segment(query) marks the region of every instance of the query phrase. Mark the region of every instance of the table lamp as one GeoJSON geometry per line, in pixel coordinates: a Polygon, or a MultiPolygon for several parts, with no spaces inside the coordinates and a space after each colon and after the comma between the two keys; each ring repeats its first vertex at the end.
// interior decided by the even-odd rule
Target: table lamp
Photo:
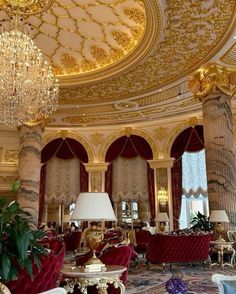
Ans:
{"type": "MultiPolygon", "coordinates": [[[[104,192],[84,192],[79,194],[74,210],[71,217],[71,220],[92,221],[115,221],[115,215],[111,204],[110,199],[108,194],[104,192]]],[[[85,265],[85,271],[100,271],[105,270],[105,265],[97,258],[95,253],[97,248],[100,244],[104,237],[102,228],[97,226],[98,225],[93,224],[90,228],[86,229],[85,234],[85,239],[87,244],[93,252],[93,256],[85,265]]]]}
{"type": "Polygon", "coordinates": [[[161,212],[157,214],[156,221],[160,223],[159,226],[160,231],[163,233],[165,232],[166,226],[166,222],[169,222],[170,221],[167,213],[165,212],[161,212]]]}
{"type": "Polygon", "coordinates": [[[213,223],[217,223],[215,227],[216,232],[218,235],[218,237],[216,241],[224,242],[225,241],[222,236],[222,234],[224,231],[224,226],[223,228],[222,223],[228,223],[230,222],[225,210],[212,210],[209,219],[209,221],[213,223]]]}

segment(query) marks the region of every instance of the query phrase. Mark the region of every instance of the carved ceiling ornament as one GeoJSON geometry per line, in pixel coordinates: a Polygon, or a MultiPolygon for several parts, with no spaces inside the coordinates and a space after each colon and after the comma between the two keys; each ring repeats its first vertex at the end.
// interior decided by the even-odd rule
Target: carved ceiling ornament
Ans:
{"type": "Polygon", "coordinates": [[[223,44],[234,28],[235,19],[236,3],[234,0],[208,1],[207,2],[198,0],[192,1],[172,0],[167,2],[166,14],[168,22],[164,32],[164,39],[156,45],[156,49],[148,53],[143,61],[138,63],[127,72],[98,83],[87,85],[74,86],[73,88],[66,88],[62,89],[61,94],[64,100],[74,97],[74,103],[108,101],[129,97],[131,95],[136,95],[143,94],[174,81],[191,72],[196,69],[216,52],[223,44]]]}
{"type": "Polygon", "coordinates": [[[223,62],[231,66],[236,66],[236,41],[231,48],[219,59],[223,62]]]}
{"type": "Polygon", "coordinates": [[[47,10],[52,4],[53,0],[0,0],[0,7],[4,10],[8,12],[9,14],[13,14],[16,13],[22,15],[32,15],[41,13],[47,10]]]}
{"type": "Polygon", "coordinates": [[[214,63],[212,63],[201,69],[194,75],[190,77],[189,84],[189,88],[194,94],[197,98],[201,99],[211,93],[214,93],[220,90],[222,92],[230,96],[234,95],[236,92],[236,72],[235,70],[220,66],[214,63]]]}

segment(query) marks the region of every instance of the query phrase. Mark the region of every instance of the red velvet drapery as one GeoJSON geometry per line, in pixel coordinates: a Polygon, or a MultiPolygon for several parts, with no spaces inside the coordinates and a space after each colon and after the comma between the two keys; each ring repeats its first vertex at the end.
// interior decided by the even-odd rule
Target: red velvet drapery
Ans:
{"type": "Polygon", "coordinates": [[[182,159],[181,161],[182,156],[185,151],[192,152],[196,152],[202,150],[204,147],[203,126],[199,126],[191,127],[183,131],[175,140],[172,146],[171,151],[171,157],[175,158],[174,164],[171,171],[172,181],[172,191],[173,205],[174,227],[175,230],[179,228],[179,221],[181,205],[182,193],[182,159]]]}
{"type": "Polygon", "coordinates": [[[71,159],[77,157],[81,161],[80,168],[80,191],[83,192],[88,191],[88,174],[85,169],[84,165],[82,163],[88,163],[88,156],[86,150],[81,143],[73,139],[69,138],[58,138],[48,143],[43,149],[41,153],[41,163],[43,163],[41,168],[40,181],[39,210],[39,216],[38,220],[40,225],[42,218],[42,212],[44,207],[45,197],[46,172],[46,166],[48,160],[55,156],[62,159],[71,159]]]}
{"type": "MultiPolygon", "coordinates": [[[[105,188],[106,192],[110,195],[112,195],[112,162],[119,156],[126,158],[132,158],[136,156],[140,156],[146,160],[149,160],[153,158],[152,150],[146,140],[139,136],[135,135],[130,135],[129,137],[125,136],[121,137],[112,143],[108,150],[106,154],[105,161],[110,163],[110,164],[105,176],[105,182],[106,180],[105,188]]],[[[153,171],[147,162],[148,176],[149,202],[150,202],[151,218],[155,219],[155,203],[154,182],[154,178],[153,171]]]]}
{"type": "Polygon", "coordinates": [[[45,205],[45,192],[46,174],[46,164],[44,164],[41,166],[40,175],[40,182],[39,199],[39,206],[38,221],[38,225],[40,225],[42,223],[44,207],[45,205]]]}

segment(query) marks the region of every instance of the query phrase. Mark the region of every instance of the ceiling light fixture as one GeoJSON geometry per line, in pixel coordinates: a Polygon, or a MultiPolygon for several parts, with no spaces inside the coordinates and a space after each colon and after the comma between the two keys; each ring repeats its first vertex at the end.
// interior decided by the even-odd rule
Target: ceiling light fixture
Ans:
{"type": "MultiPolygon", "coordinates": [[[[53,75],[51,66],[44,60],[41,51],[36,46],[27,31],[27,25],[23,18],[20,14],[24,14],[28,5],[36,3],[31,12],[27,9],[27,15],[36,14],[35,10],[37,1],[7,0],[5,3],[5,10],[9,12],[9,6],[12,6],[12,10],[15,14],[9,19],[5,19],[1,21],[0,46],[0,124],[12,127],[20,126],[28,122],[41,120],[47,117],[57,109],[58,105],[58,94],[59,88],[57,79],[53,75]]],[[[42,11],[41,5],[37,12],[42,11]]],[[[47,1],[43,1],[46,6],[47,1]]]]}

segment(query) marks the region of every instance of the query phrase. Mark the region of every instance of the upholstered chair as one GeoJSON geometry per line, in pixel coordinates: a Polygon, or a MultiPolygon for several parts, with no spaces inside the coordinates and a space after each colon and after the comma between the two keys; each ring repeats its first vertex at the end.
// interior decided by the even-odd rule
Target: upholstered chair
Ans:
{"type": "Polygon", "coordinates": [[[216,283],[219,289],[219,294],[231,294],[236,293],[236,275],[231,276],[229,275],[217,274],[213,274],[212,277],[212,281],[216,283]]]}
{"type": "Polygon", "coordinates": [[[35,294],[55,288],[57,282],[59,277],[60,271],[63,265],[65,252],[65,246],[63,241],[55,239],[50,239],[48,240],[43,240],[44,245],[49,249],[49,254],[43,257],[41,261],[41,265],[39,269],[34,263],[33,266],[33,277],[31,278],[25,269],[20,272],[17,280],[11,281],[5,284],[13,294],[35,294]]]}
{"type": "Polygon", "coordinates": [[[143,258],[147,250],[147,248],[151,235],[150,231],[144,230],[137,230],[136,232],[135,230],[136,246],[135,244],[134,248],[137,253],[139,253],[143,254],[143,258]]]}
{"type": "Polygon", "coordinates": [[[79,249],[80,245],[82,232],[80,231],[73,231],[64,236],[64,240],[66,247],[66,251],[75,251],[79,249]]]}

